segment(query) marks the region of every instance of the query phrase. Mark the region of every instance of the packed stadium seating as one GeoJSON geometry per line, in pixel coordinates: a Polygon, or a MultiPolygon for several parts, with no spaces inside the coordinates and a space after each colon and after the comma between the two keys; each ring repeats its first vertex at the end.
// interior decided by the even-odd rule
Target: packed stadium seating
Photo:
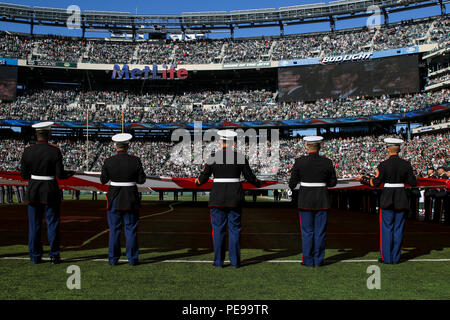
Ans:
{"type": "Polygon", "coordinates": [[[33,40],[23,36],[19,36],[2,33],[0,37],[0,56],[4,58],[11,58],[26,59],[30,55],[32,50],[36,44],[33,40]]]}
{"type": "MultiPolygon", "coordinates": [[[[88,111],[90,122],[120,122],[123,116],[126,122],[160,123],[201,121],[205,122],[282,120],[343,117],[406,112],[438,104],[450,102],[449,89],[397,96],[383,96],[375,97],[355,96],[337,100],[323,99],[313,102],[279,102],[274,88],[259,89],[241,88],[216,90],[170,89],[141,93],[114,91],[108,89],[87,91],[41,89],[30,90],[18,95],[16,101],[0,103],[0,119],[84,121],[88,111]]],[[[363,28],[275,37],[244,39],[199,39],[191,41],[154,40],[116,41],[73,38],[46,35],[31,37],[25,34],[0,33],[0,57],[26,59],[46,66],[62,61],[66,62],[119,64],[132,63],[148,64],[157,63],[195,64],[273,61],[395,48],[428,43],[438,43],[437,49],[447,48],[450,42],[450,18],[443,16],[391,24],[372,30],[363,28]]],[[[373,171],[374,167],[385,155],[381,137],[367,136],[356,138],[337,138],[326,141],[323,153],[333,159],[340,178],[355,176],[363,170],[373,171]]],[[[141,156],[148,174],[190,177],[198,175],[199,165],[172,163],[169,159],[173,143],[157,141],[139,141],[133,143],[132,150],[141,156]]],[[[448,160],[449,148],[449,133],[418,136],[409,141],[404,148],[405,157],[411,160],[418,171],[422,172],[427,166],[440,164],[448,160]]],[[[259,174],[268,175],[275,174],[278,179],[287,179],[294,157],[305,152],[303,144],[297,138],[280,141],[281,162],[277,171],[275,163],[258,163],[254,155],[250,155],[250,161],[259,174]]],[[[66,167],[76,170],[86,170],[84,141],[58,140],[58,144],[63,152],[66,167]]],[[[20,155],[25,145],[17,140],[5,139],[0,141],[7,160],[0,165],[2,170],[18,169],[20,155]]],[[[113,153],[110,143],[93,140],[90,146],[89,170],[99,170],[104,159],[113,153]]],[[[450,79],[448,73],[428,79],[427,86],[450,79]]]]}
{"type": "Polygon", "coordinates": [[[450,89],[445,89],[427,93],[419,93],[394,97],[384,96],[371,98],[360,96],[337,100],[327,99],[322,99],[312,103],[299,102],[287,103],[277,102],[275,98],[276,93],[269,90],[194,91],[178,93],[168,92],[138,94],[119,92],[97,91],[78,92],[74,91],[40,90],[31,92],[27,95],[18,97],[15,102],[0,104],[0,118],[5,119],[40,120],[83,121],[86,117],[87,110],[89,110],[89,120],[99,122],[121,122],[123,109],[125,122],[158,123],[204,121],[202,122],[240,121],[289,120],[317,118],[335,118],[353,116],[400,113],[423,108],[427,106],[450,102],[450,89]]]}
{"type": "MultiPolygon", "coordinates": [[[[362,172],[373,173],[378,163],[387,157],[384,141],[385,136],[363,136],[361,137],[334,138],[326,140],[321,153],[333,160],[339,178],[348,178],[357,176],[362,172]]],[[[152,175],[179,177],[195,177],[200,173],[201,164],[195,164],[184,159],[181,154],[174,151],[175,142],[137,140],[130,145],[130,152],[140,157],[147,174],[152,175]]],[[[410,160],[418,174],[425,174],[427,167],[450,166],[450,131],[445,133],[420,135],[414,137],[403,146],[401,156],[406,159],[410,160]]],[[[250,153],[248,149],[238,149],[248,155],[251,166],[259,175],[272,177],[282,181],[288,179],[295,158],[306,153],[306,149],[301,138],[279,140],[279,162],[277,161],[278,157],[269,157],[268,161],[262,162],[255,153],[250,153]]],[[[74,170],[86,170],[86,141],[56,140],[53,142],[60,147],[63,154],[66,168],[74,170]]],[[[23,149],[26,145],[21,141],[10,139],[2,139],[0,144],[7,160],[0,163],[0,170],[18,170],[23,149]]],[[[102,142],[94,140],[89,142],[89,170],[100,171],[104,160],[115,153],[111,143],[107,141],[102,142]]],[[[213,150],[217,145],[212,144],[209,150],[213,150]]]]}
{"type": "Polygon", "coordinates": [[[427,82],[427,86],[445,82],[449,80],[450,80],[450,74],[446,74],[432,79],[429,79],[427,82]]]}
{"type": "MultiPolygon", "coordinates": [[[[218,39],[216,40],[205,40],[182,42],[180,41],[176,42],[175,57],[175,63],[180,64],[202,64],[217,63],[221,61],[222,50],[225,40],[218,39]]],[[[166,53],[166,57],[170,57],[168,56],[172,53],[170,51],[166,53]]]]}
{"type": "Polygon", "coordinates": [[[261,61],[265,61],[269,60],[269,51],[271,48],[272,44],[270,40],[253,40],[249,41],[244,40],[242,41],[229,41],[226,47],[225,51],[225,55],[224,62],[238,62],[261,61]]]}
{"type": "Polygon", "coordinates": [[[143,64],[160,63],[197,64],[239,62],[272,61],[368,51],[374,51],[392,48],[396,48],[428,43],[446,44],[450,38],[450,20],[447,16],[407,21],[382,26],[378,29],[360,28],[310,34],[298,34],[279,37],[269,37],[265,39],[200,39],[188,41],[149,41],[141,40],[134,42],[130,40],[102,40],[74,38],[66,38],[57,36],[31,37],[27,35],[12,34],[4,33],[0,34],[0,57],[7,58],[18,58],[38,61],[40,64],[47,65],[58,61],[69,62],[102,63],[112,64],[139,63],[143,64]]]}

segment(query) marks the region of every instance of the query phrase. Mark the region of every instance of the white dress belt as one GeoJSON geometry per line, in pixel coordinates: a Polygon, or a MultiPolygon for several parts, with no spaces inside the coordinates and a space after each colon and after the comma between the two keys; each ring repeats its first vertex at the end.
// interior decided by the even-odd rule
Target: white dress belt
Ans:
{"type": "Polygon", "coordinates": [[[213,182],[220,182],[229,183],[240,182],[240,178],[215,178],[214,177],[213,182]]]}
{"type": "Polygon", "coordinates": [[[55,178],[55,176],[43,176],[35,175],[31,175],[31,179],[36,180],[48,181],[56,179],[55,178]]]}
{"type": "Polygon", "coordinates": [[[405,186],[404,183],[386,183],[385,182],[384,187],[389,188],[400,188],[405,186]]]}
{"type": "Polygon", "coordinates": [[[115,182],[111,181],[110,185],[113,186],[123,187],[134,186],[136,185],[136,182],[115,182]]]}
{"type": "Polygon", "coordinates": [[[300,185],[304,187],[326,187],[326,183],[318,183],[304,182],[300,182],[300,185]]]}

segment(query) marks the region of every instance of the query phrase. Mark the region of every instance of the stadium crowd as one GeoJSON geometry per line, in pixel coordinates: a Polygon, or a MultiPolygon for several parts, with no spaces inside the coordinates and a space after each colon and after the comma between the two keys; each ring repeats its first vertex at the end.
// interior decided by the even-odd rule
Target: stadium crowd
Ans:
{"type": "Polygon", "coordinates": [[[8,34],[0,34],[0,58],[8,58],[27,59],[35,45],[33,40],[22,37],[17,36],[8,34]]]}
{"type": "MultiPolygon", "coordinates": [[[[321,153],[333,161],[339,178],[349,178],[358,176],[362,172],[374,174],[376,166],[387,157],[386,148],[383,139],[387,136],[363,136],[359,137],[333,138],[325,140],[321,153]]],[[[179,142],[151,141],[135,140],[130,147],[130,153],[137,155],[141,158],[146,174],[151,175],[179,177],[196,177],[200,172],[202,161],[196,164],[192,162],[194,151],[191,144],[191,153],[183,153],[181,148],[174,148],[179,142]]],[[[418,175],[425,175],[428,168],[450,167],[450,131],[443,133],[414,136],[410,141],[406,141],[402,149],[401,156],[411,162],[418,175]]],[[[259,158],[259,152],[251,151],[248,146],[239,145],[239,151],[246,154],[252,167],[258,175],[285,182],[288,178],[296,157],[306,154],[306,148],[300,136],[289,139],[281,139],[278,144],[279,158],[275,152],[264,159],[259,158]]],[[[53,142],[60,147],[64,158],[64,164],[67,169],[80,171],[88,169],[92,171],[100,171],[104,160],[115,153],[112,144],[108,141],[89,141],[89,168],[86,167],[86,141],[57,140],[53,142]]],[[[0,140],[2,159],[6,159],[0,165],[0,170],[18,170],[20,165],[20,158],[26,144],[19,140],[6,139],[0,140]]],[[[207,155],[218,147],[218,143],[202,144],[202,154],[207,155]]]]}
{"type": "Polygon", "coordinates": [[[82,40],[78,41],[70,41],[56,37],[49,37],[51,38],[39,39],[34,40],[35,53],[34,51],[32,60],[38,60],[40,65],[51,65],[57,62],[78,62],[80,58],[80,54],[83,50],[86,42],[82,40]]]}
{"type": "Polygon", "coordinates": [[[131,42],[105,41],[91,41],[86,48],[86,50],[83,54],[82,62],[88,63],[125,64],[136,62],[137,61],[133,61],[133,57],[135,49],[135,45],[131,42]]]}
{"type": "Polygon", "coordinates": [[[59,119],[66,119],[66,121],[79,120],[78,116],[85,117],[85,111],[74,107],[73,102],[74,104],[77,95],[75,91],[45,90],[31,90],[28,95],[22,96],[18,96],[14,102],[8,103],[4,102],[0,103],[0,118],[5,119],[19,119],[28,120],[52,118],[56,116],[59,119]]]}
{"type": "Polygon", "coordinates": [[[269,51],[271,47],[272,43],[270,40],[243,40],[239,41],[229,41],[226,47],[225,51],[225,55],[224,62],[227,63],[239,62],[260,61],[266,61],[270,60],[269,55],[269,51]]]}
{"type": "Polygon", "coordinates": [[[136,50],[133,55],[133,61],[140,64],[155,64],[153,63],[159,64],[168,63],[173,49],[173,44],[169,43],[161,42],[138,42],[136,46],[137,46],[136,50]]]}
{"type": "Polygon", "coordinates": [[[273,61],[353,53],[406,47],[424,43],[437,43],[441,46],[450,40],[450,20],[447,16],[430,18],[423,20],[414,20],[385,25],[371,29],[366,27],[353,29],[322,32],[311,34],[300,34],[277,37],[269,37],[265,39],[198,39],[186,41],[174,40],[155,41],[139,40],[134,42],[130,40],[110,40],[66,38],[60,36],[32,37],[25,35],[0,33],[0,57],[5,58],[31,59],[45,65],[52,64],[56,62],[76,62],[117,64],[134,63],[150,64],[155,63],[200,64],[240,62],[273,61]]]}
{"type": "Polygon", "coordinates": [[[431,29],[432,21],[427,21],[418,23],[414,21],[404,21],[399,24],[383,26],[379,30],[375,35],[373,41],[373,50],[381,50],[393,48],[399,48],[417,45],[426,42],[427,33],[431,29]]]}
{"type": "Polygon", "coordinates": [[[70,90],[45,90],[31,91],[28,95],[20,96],[13,102],[4,102],[0,104],[0,118],[5,119],[73,121],[84,121],[89,110],[89,120],[97,122],[121,122],[123,113],[125,122],[159,123],[204,121],[202,122],[243,121],[295,120],[301,119],[333,118],[382,114],[402,113],[423,108],[432,105],[450,102],[450,89],[444,89],[432,92],[411,94],[395,97],[383,96],[371,98],[359,96],[336,100],[328,99],[320,99],[313,103],[299,102],[276,102],[276,92],[263,89],[256,90],[196,91],[178,93],[165,91],[141,94],[109,91],[91,91],[81,92],[70,90]]]}
{"type": "Polygon", "coordinates": [[[447,75],[444,75],[430,79],[427,80],[427,86],[429,86],[440,83],[443,83],[449,80],[450,80],[450,74],[445,74],[447,75]]]}
{"type": "Polygon", "coordinates": [[[423,21],[404,21],[400,23],[370,29],[368,28],[321,33],[307,36],[289,36],[278,40],[277,45],[274,50],[272,60],[276,61],[297,58],[297,59],[310,57],[327,56],[357,53],[363,51],[376,51],[388,49],[406,47],[429,42],[436,42],[440,43],[449,39],[449,31],[450,24],[447,18],[423,21]],[[433,27],[432,26],[433,21],[437,21],[433,27]],[[430,39],[427,38],[430,31],[430,39]]]}
{"type": "Polygon", "coordinates": [[[430,38],[431,42],[435,42],[441,45],[446,43],[448,47],[448,41],[450,38],[449,32],[450,26],[450,19],[440,19],[435,22],[434,27],[434,28],[430,30],[430,38]]]}
{"type": "Polygon", "coordinates": [[[288,118],[292,118],[296,115],[302,115],[304,119],[315,118],[334,118],[354,116],[363,116],[377,114],[382,114],[403,113],[423,108],[430,105],[445,103],[450,101],[450,90],[445,89],[433,92],[409,94],[397,97],[390,97],[386,95],[372,98],[366,98],[362,96],[350,97],[338,100],[326,99],[319,100],[314,103],[295,102],[291,103],[284,103],[283,106],[286,110],[288,118]]]}
{"type": "Polygon", "coordinates": [[[223,44],[227,41],[218,39],[216,40],[206,40],[182,41],[178,41],[176,44],[177,47],[175,53],[175,62],[178,64],[202,64],[219,63],[221,60],[223,44]]]}

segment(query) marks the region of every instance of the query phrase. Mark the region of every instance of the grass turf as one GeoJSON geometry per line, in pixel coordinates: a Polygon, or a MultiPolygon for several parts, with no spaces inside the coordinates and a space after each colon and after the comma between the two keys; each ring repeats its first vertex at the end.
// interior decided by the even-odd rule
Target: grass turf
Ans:
{"type": "MultiPolygon", "coordinates": [[[[213,268],[210,263],[199,263],[173,262],[173,260],[213,260],[211,233],[208,208],[204,205],[177,204],[170,210],[167,203],[144,202],[141,214],[139,239],[142,264],[136,267],[129,266],[126,261],[115,267],[109,266],[107,262],[93,259],[107,259],[107,233],[99,234],[107,229],[104,201],[64,201],[62,209],[61,227],[63,264],[53,265],[47,262],[34,266],[27,259],[27,230],[26,207],[22,205],[0,206],[0,288],[0,299],[247,299],[450,299],[450,262],[406,261],[397,265],[385,265],[374,262],[341,262],[345,260],[378,259],[378,218],[372,215],[348,212],[331,212],[329,216],[326,265],[320,268],[307,268],[291,262],[278,263],[268,262],[274,260],[301,260],[300,237],[296,212],[293,208],[263,204],[243,209],[242,252],[243,267],[235,269],[228,266],[222,269],[213,268]],[[366,285],[367,277],[367,267],[375,264],[381,268],[381,290],[369,290],[366,285]],[[69,276],[66,271],[69,265],[78,265],[81,270],[81,290],[68,290],[65,284],[69,276]]],[[[450,227],[407,221],[403,255],[404,260],[415,259],[450,259],[450,227]]]]}

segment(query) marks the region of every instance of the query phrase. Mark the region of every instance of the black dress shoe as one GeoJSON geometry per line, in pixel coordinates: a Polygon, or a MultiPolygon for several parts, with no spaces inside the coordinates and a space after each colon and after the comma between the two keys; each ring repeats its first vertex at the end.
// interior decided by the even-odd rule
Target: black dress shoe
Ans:
{"type": "Polygon", "coordinates": [[[53,256],[51,257],[50,258],[51,264],[55,264],[54,265],[62,263],[61,262],[61,260],[59,256],[53,256]]]}
{"type": "Polygon", "coordinates": [[[32,264],[38,264],[42,263],[42,260],[41,259],[37,259],[35,260],[31,260],[32,264]]]}
{"type": "Polygon", "coordinates": [[[307,265],[302,262],[299,264],[304,267],[310,267],[308,268],[313,267],[315,266],[311,265],[307,265]]]}
{"type": "Polygon", "coordinates": [[[218,265],[214,263],[213,262],[213,266],[217,268],[223,268],[223,265],[218,265]]]}
{"type": "Polygon", "coordinates": [[[320,264],[316,265],[314,265],[315,268],[324,266],[324,264],[322,261],[320,264]]]}
{"type": "Polygon", "coordinates": [[[130,266],[135,266],[140,265],[140,262],[139,261],[135,261],[132,263],[130,263],[130,266]]]}
{"type": "Polygon", "coordinates": [[[240,268],[240,264],[236,265],[232,265],[232,267],[236,269],[239,268],[240,268]]]}

